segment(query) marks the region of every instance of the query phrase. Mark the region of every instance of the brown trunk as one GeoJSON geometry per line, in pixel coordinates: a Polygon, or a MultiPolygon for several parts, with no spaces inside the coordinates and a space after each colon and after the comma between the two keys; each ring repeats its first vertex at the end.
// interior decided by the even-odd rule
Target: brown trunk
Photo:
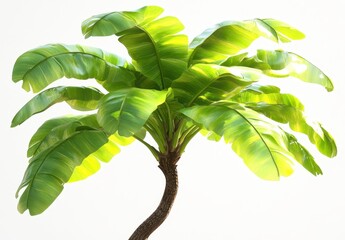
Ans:
{"type": "Polygon", "coordinates": [[[176,196],[178,187],[178,177],[176,167],[176,163],[179,157],[172,159],[165,157],[161,159],[159,167],[162,171],[166,179],[166,184],[164,193],[160,203],[156,210],[137,228],[129,239],[130,240],[146,240],[164,221],[167,217],[170,211],[176,196]]]}

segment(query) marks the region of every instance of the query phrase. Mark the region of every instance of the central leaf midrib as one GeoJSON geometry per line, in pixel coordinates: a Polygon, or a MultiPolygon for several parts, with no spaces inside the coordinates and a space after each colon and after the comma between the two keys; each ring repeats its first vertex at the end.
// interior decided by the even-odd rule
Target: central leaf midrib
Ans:
{"type": "Polygon", "coordinates": [[[149,33],[149,32],[145,30],[145,29],[138,25],[137,28],[144,32],[148,37],[151,41],[151,43],[154,49],[155,53],[154,55],[155,55],[156,60],[159,71],[161,83],[162,89],[165,89],[165,86],[163,72],[163,68],[160,60],[161,60],[160,56],[156,43],[149,33]]]}
{"type": "Polygon", "coordinates": [[[219,79],[219,73],[218,76],[216,78],[212,79],[211,80],[208,84],[199,91],[198,92],[190,101],[187,105],[187,106],[191,106],[192,103],[203,93],[204,93],[207,88],[219,79]]]}
{"type": "Polygon", "coordinates": [[[278,166],[277,165],[274,157],[273,156],[271,151],[269,147],[268,146],[268,145],[261,134],[251,122],[244,116],[238,111],[236,109],[230,108],[232,110],[238,114],[241,118],[251,126],[260,138],[264,144],[267,149],[267,150],[269,153],[277,171],[278,176],[280,175],[278,166]]]}
{"type": "Polygon", "coordinates": [[[120,129],[120,125],[122,122],[121,120],[123,112],[123,108],[125,107],[125,102],[126,104],[127,100],[129,97],[130,92],[129,93],[128,91],[124,97],[119,110],[119,118],[118,116],[119,121],[118,125],[118,129],[120,129]]]}

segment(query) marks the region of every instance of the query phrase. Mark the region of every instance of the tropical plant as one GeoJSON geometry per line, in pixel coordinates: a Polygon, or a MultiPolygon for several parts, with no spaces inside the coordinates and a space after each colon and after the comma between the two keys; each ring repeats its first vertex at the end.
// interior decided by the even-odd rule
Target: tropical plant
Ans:
{"type": "Polygon", "coordinates": [[[46,210],[63,190],[64,184],[87,178],[98,170],[101,162],[107,162],[120,152],[120,147],[137,140],[150,150],[166,179],[166,186],[163,197],[157,209],[135,231],[129,239],[146,239],[163,223],[173,204],[178,189],[178,177],[176,165],[190,140],[199,132],[211,140],[219,141],[223,139],[243,160],[250,170],[262,179],[277,180],[282,176],[289,176],[293,171],[293,162],[297,161],[314,176],[323,173],[310,153],[288,129],[305,134],[321,153],[329,157],[335,156],[337,151],[333,137],[319,124],[309,124],[303,113],[304,107],[296,97],[271,84],[280,82],[276,78],[283,78],[285,82],[291,77],[310,83],[316,83],[331,91],[333,87],[331,80],[318,68],[297,54],[279,49],[282,43],[304,38],[304,34],[284,22],[272,19],[259,19],[223,22],[206,30],[189,43],[186,35],[180,33],[184,27],[177,18],[170,16],[158,18],[163,10],[156,6],[147,6],[134,11],[112,12],[91,17],[82,23],[82,31],[85,37],[117,35],[118,39],[127,49],[131,59],[127,60],[97,48],[78,45],[50,44],[26,52],[17,59],[13,71],[13,82],[23,81],[23,88],[38,94],[22,107],[12,120],[12,127],[19,125],[32,116],[59,102],[67,102],[73,109],[90,112],[76,116],[65,116],[48,120],[41,125],[31,139],[27,153],[30,160],[17,194],[22,190],[17,210],[22,213],[28,210],[31,215],[37,215],[46,210]],[[101,88],[73,86],[59,86],[46,89],[48,85],[63,77],[82,80],[95,79],[101,88]],[[258,49],[255,53],[246,49],[259,38],[265,38],[277,43],[278,50],[268,50],[258,49]],[[145,137],[148,133],[154,141],[154,146],[145,137]]]}

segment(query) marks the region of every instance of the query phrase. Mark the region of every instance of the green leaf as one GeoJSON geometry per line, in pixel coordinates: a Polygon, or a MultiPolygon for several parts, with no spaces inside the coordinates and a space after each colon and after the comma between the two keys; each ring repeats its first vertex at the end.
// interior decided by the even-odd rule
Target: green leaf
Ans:
{"type": "Polygon", "coordinates": [[[173,80],[179,77],[186,68],[186,63],[188,51],[188,38],[184,35],[178,34],[184,27],[180,21],[174,17],[165,17],[155,20],[163,11],[160,7],[152,6],[147,6],[133,12],[115,12],[103,14],[92,17],[84,22],[82,28],[83,32],[86,37],[93,36],[104,36],[115,35],[120,36],[119,40],[127,49],[129,54],[133,60],[135,67],[151,81],[155,83],[158,89],[163,89],[168,88],[173,80]]]}
{"type": "MultiPolygon", "coordinates": [[[[237,102],[244,103],[260,103],[265,102],[263,103],[271,104],[289,106],[301,111],[305,110],[303,105],[299,100],[298,98],[290,94],[286,94],[277,92],[269,93],[260,93],[253,91],[253,88],[249,88],[235,96],[231,99],[237,102]]],[[[274,88],[270,86],[270,91],[274,91],[278,88],[274,88]]],[[[269,91],[267,87],[264,91],[269,91]]]]}
{"type": "Polygon", "coordinates": [[[329,77],[322,72],[321,70],[311,63],[297,54],[280,50],[266,50],[260,49],[255,56],[248,57],[248,53],[241,54],[230,57],[224,61],[221,65],[229,67],[234,65],[247,67],[250,68],[260,69],[265,74],[269,76],[277,78],[286,77],[294,77],[305,82],[310,83],[318,84],[324,87],[329,91],[333,91],[333,84],[329,77]]]}
{"type": "MultiPolygon", "coordinates": [[[[97,129],[102,130],[98,123],[95,114],[86,116],[68,116],[59,118],[51,119],[42,124],[42,125],[33,136],[30,142],[28,152],[28,157],[35,155],[51,147],[60,142],[64,141],[78,131],[88,129],[97,129]]],[[[75,168],[72,176],[69,182],[72,182],[82,180],[90,176],[95,173],[100,169],[100,165],[99,161],[108,162],[116,155],[120,152],[120,146],[125,146],[133,142],[135,138],[127,138],[120,136],[116,133],[108,137],[108,142],[106,143],[96,151],[84,159],[81,164],[75,168]]]]}
{"type": "MultiPolygon", "coordinates": [[[[112,80],[119,75],[124,74],[123,71],[128,71],[121,68],[118,66],[122,66],[126,67],[128,65],[126,61],[113,54],[107,53],[97,48],[88,47],[77,45],[50,44],[29,51],[21,55],[17,60],[14,66],[12,79],[13,78],[14,83],[23,80],[23,87],[27,92],[31,88],[33,92],[38,92],[40,91],[53,82],[63,77],[81,79],[89,79],[94,78],[100,81],[112,80]]],[[[133,79],[124,78],[117,78],[121,85],[128,87],[134,86],[133,79]]]]}
{"type": "Polygon", "coordinates": [[[233,56],[228,57],[228,58],[220,64],[223,66],[228,66],[226,67],[234,66],[238,66],[242,64],[243,62],[243,60],[247,59],[248,54],[246,51],[245,53],[241,53],[233,56]]]}
{"type": "Polygon", "coordinates": [[[282,51],[278,50],[274,51],[262,50],[258,50],[257,55],[258,59],[262,62],[270,66],[270,68],[263,71],[266,75],[274,77],[287,77],[291,76],[308,83],[313,83],[318,84],[324,87],[329,91],[333,91],[333,86],[332,82],[327,75],[324,74],[321,70],[311,63],[305,59],[295,53],[282,51]]]}
{"type": "Polygon", "coordinates": [[[289,142],[288,146],[288,150],[293,154],[296,161],[298,162],[306,169],[315,176],[323,174],[321,169],[314,160],[314,158],[308,151],[305,147],[300,144],[294,136],[288,133],[286,133],[289,142]]]}
{"type": "Polygon", "coordinates": [[[254,83],[245,88],[239,95],[243,94],[241,93],[249,92],[253,94],[259,94],[266,93],[264,94],[276,93],[280,93],[280,88],[276,87],[278,86],[268,85],[262,85],[255,83],[254,83]]]}
{"type": "Polygon", "coordinates": [[[304,38],[305,38],[305,36],[302,32],[286,23],[275,19],[262,19],[263,23],[264,22],[273,28],[274,28],[278,35],[280,41],[285,42],[290,42],[293,40],[300,40],[304,38]]]}
{"type": "MultiPolygon", "coordinates": [[[[310,142],[316,145],[317,149],[323,154],[329,157],[334,157],[337,153],[337,148],[334,140],[332,137],[319,123],[308,121],[303,113],[304,107],[300,101],[297,98],[290,94],[274,93],[263,93],[255,92],[249,89],[242,92],[230,100],[233,100],[247,105],[245,106],[258,112],[275,121],[282,123],[289,123],[289,125],[292,130],[306,134],[309,138],[310,142]]],[[[265,88],[266,91],[271,88],[265,88]]]]}
{"type": "Polygon", "coordinates": [[[141,130],[147,120],[160,104],[164,103],[168,92],[167,90],[161,91],[145,89],[131,88],[111,92],[103,97],[100,102],[97,117],[98,121],[103,128],[110,134],[115,133],[117,130],[120,136],[129,137],[141,130]]]}
{"type": "Polygon", "coordinates": [[[288,176],[293,172],[292,165],[292,155],[287,148],[288,141],[284,132],[279,128],[271,124],[261,115],[249,109],[242,108],[237,105],[223,104],[222,105],[194,106],[180,111],[185,115],[207,130],[215,133],[220,136],[222,136],[227,143],[232,143],[232,149],[242,158],[249,169],[262,179],[271,180],[278,180],[280,176],[288,176]]]}
{"type": "Polygon", "coordinates": [[[68,116],[59,118],[51,119],[42,124],[30,140],[28,152],[28,157],[36,154],[52,146],[57,143],[65,140],[74,134],[78,131],[87,130],[102,130],[98,123],[96,119],[96,114],[90,114],[92,115],[80,116],[68,116]]]}
{"type": "Polygon", "coordinates": [[[84,159],[81,164],[74,169],[73,173],[68,182],[74,182],[86,179],[87,178],[97,172],[100,168],[100,161],[104,162],[108,162],[116,155],[120,153],[120,149],[119,145],[127,145],[133,142],[135,138],[126,138],[122,137],[117,134],[113,134],[108,138],[108,142],[106,143],[96,151],[84,159]]]}
{"type": "Polygon", "coordinates": [[[146,24],[134,27],[121,33],[119,40],[127,49],[129,54],[133,60],[133,65],[143,74],[158,85],[160,89],[168,88],[173,80],[179,77],[186,68],[187,64],[188,44],[188,38],[184,35],[178,34],[184,27],[178,19],[174,17],[165,17],[146,24]]]}
{"type": "Polygon", "coordinates": [[[52,130],[57,127],[61,126],[65,126],[70,123],[78,121],[81,117],[82,116],[64,116],[66,117],[61,117],[48,120],[43,123],[33,135],[30,140],[27,153],[27,157],[30,157],[37,154],[42,148],[42,142],[47,142],[48,144],[46,145],[50,146],[54,145],[55,142],[56,144],[56,137],[55,140],[52,136],[52,141],[47,141],[47,135],[52,134],[52,130]]]}
{"type": "Polygon", "coordinates": [[[113,12],[101,14],[89,18],[82,23],[82,31],[86,38],[93,36],[108,36],[119,33],[123,31],[131,28],[139,24],[143,24],[151,21],[158,17],[163,11],[162,7],[154,6],[146,6],[134,11],[113,12]]]}
{"type": "Polygon", "coordinates": [[[227,59],[230,56],[234,55],[250,46],[254,41],[260,37],[264,37],[273,41],[278,42],[278,37],[276,31],[269,25],[259,19],[238,22],[233,21],[223,22],[209,29],[208,29],[191,41],[190,48],[193,50],[190,56],[189,63],[190,65],[198,63],[221,63],[227,59]]]}
{"type": "Polygon", "coordinates": [[[35,114],[42,112],[49,108],[51,106],[59,102],[66,102],[74,109],[83,111],[94,110],[97,108],[98,102],[103,95],[98,89],[90,87],[67,87],[61,86],[59,87],[51,88],[44,91],[35,96],[20,109],[13,119],[11,127],[14,127],[22,123],[35,114]]]}
{"type": "Polygon", "coordinates": [[[63,190],[63,186],[70,178],[75,167],[81,164],[84,159],[90,154],[94,152],[108,141],[107,137],[102,131],[92,130],[85,130],[76,132],[68,138],[40,152],[29,160],[30,162],[23,179],[18,189],[16,196],[18,197],[18,194],[21,189],[26,187],[19,200],[18,209],[21,214],[28,209],[31,215],[36,215],[41,213],[47,209],[63,190]]]}
{"type": "Polygon", "coordinates": [[[337,153],[337,148],[335,142],[333,138],[319,123],[315,122],[308,121],[304,115],[302,111],[292,106],[281,104],[269,104],[262,102],[255,104],[247,104],[246,106],[256,111],[261,113],[275,121],[283,123],[289,123],[289,126],[292,130],[306,134],[308,137],[310,142],[314,144],[321,153],[329,157],[334,157],[337,153]]]}
{"type": "Polygon", "coordinates": [[[187,106],[191,106],[193,103],[202,104],[203,102],[216,101],[230,98],[247,86],[255,81],[257,77],[257,72],[236,67],[228,68],[210,64],[196,64],[191,67],[182,74],[181,77],[173,82],[172,87],[174,91],[174,95],[179,101],[187,106]]]}

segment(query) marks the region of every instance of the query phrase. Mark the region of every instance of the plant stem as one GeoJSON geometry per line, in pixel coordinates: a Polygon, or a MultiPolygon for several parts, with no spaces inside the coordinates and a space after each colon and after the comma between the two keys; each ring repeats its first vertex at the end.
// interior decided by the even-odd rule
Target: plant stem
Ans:
{"type": "Polygon", "coordinates": [[[170,153],[168,156],[162,155],[159,162],[160,162],[159,167],[165,176],[166,182],[165,190],[163,196],[159,205],[155,211],[136,229],[129,239],[130,240],[144,240],[148,238],[165,220],[169,214],[175,199],[177,193],[178,187],[178,176],[176,168],[176,163],[179,159],[180,156],[174,153],[170,153]]]}

